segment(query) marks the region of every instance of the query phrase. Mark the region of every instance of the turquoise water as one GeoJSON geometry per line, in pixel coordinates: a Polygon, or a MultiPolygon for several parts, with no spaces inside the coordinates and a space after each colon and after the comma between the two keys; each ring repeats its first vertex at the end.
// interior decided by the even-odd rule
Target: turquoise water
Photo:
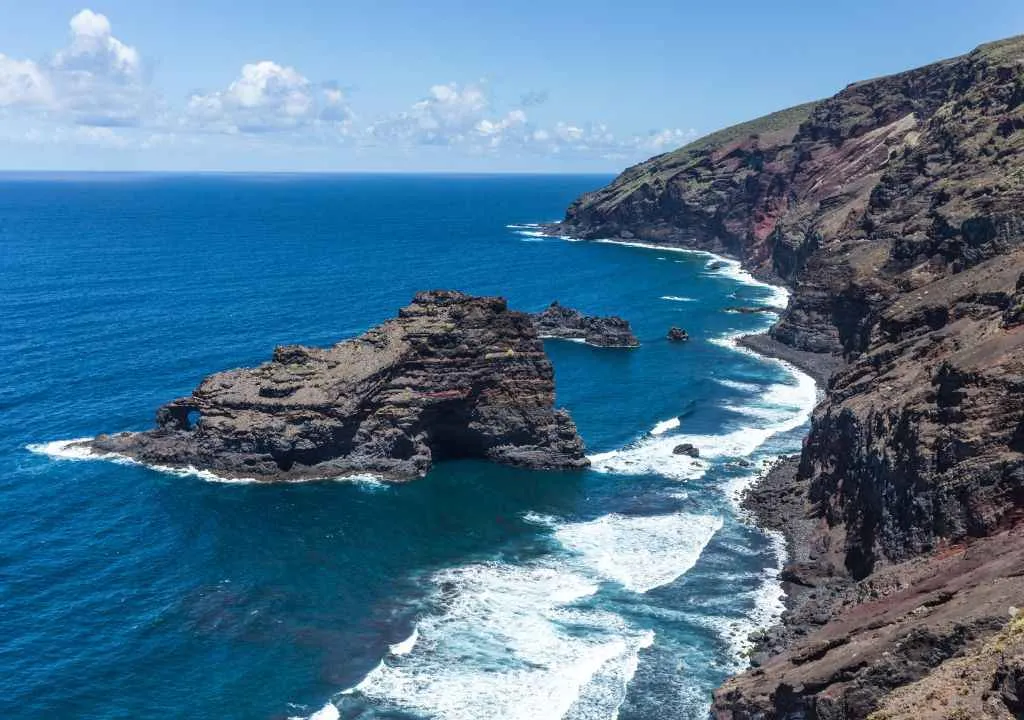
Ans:
{"type": "Polygon", "coordinates": [[[572,198],[609,180],[605,177],[257,176],[71,176],[0,177],[0,341],[6,352],[0,388],[0,716],[7,718],[561,718],[705,718],[711,689],[741,664],[745,635],[780,611],[777,542],[741,521],[732,500],[765,459],[797,447],[815,392],[809,378],[731,347],[729,337],[765,328],[771,316],[731,314],[727,306],[785,302],[779,293],[704,255],[539,237],[528,224],[557,218],[572,198]],[[333,344],[393,315],[417,290],[439,287],[506,296],[515,308],[537,311],[554,299],[592,313],[619,314],[631,320],[643,346],[628,352],[548,340],[561,404],[573,413],[595,466],[584,474],[533,473],[469,461],[441,463],[426,479],[400,487],[339,481],[283,486],[220,483],[111,462],[66,460],[57,441],[150,426],[156,406],[189,391],[210,372],[265,361],[277,343],[333,344]],[[692,341],[673,345],[663,338],[671,324],[687,328],[692,341]],[[698,445],[701,460],[671,455],[680,441],[698,445]]]}

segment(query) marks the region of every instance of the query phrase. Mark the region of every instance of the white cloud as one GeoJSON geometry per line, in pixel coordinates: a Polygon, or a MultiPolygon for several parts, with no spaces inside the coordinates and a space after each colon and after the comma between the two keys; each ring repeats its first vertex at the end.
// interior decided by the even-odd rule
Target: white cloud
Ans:
{"type": "Polygon", "coordinates": [[[53,89],[43,70],[34,62],[26,60],[17,60],[0,54],[0,107],[45,107],[53,104],[53,89]]]}
{"type": "Polygon", "coordinates": [[[149,87],[147,67],[139,50],[118,38],[107,16],[85,8],[70,19],[68,43],[43,62],[0,55],[0,119],[13,124],[25,142],[60,142],[116,148],[145,149],[158,146],[208,143],[210,132],[234,135],[238,144],[258,152],[324,145],[344,140],[368,155],[375,148],[415,155],[417,146],[434,146],[470,156],[535,157],[573,156],[633,161],[677,147],[695,136],[694,132],[668,128],[639,135],[618,136],[606,125],[593,122],[538,123],[532,114],[549,114],[547,92],[528,92],[504,108],[494,101],[485,82],[462,84],[452,82],[433,85],[424,96],[401,112],[359,125],[343,89],[332,83],[315,83],[295,68],[269,60],[246,64],[225,88],[194,93],[171,111],[149,87]]]}
{"type": "Polygon", "coordinates": [[[50,79],[56,89],[59,107],[71,115],[76,124],[96,127],[132,126],[140,124],[144,115],[153,110],[154,99],[144,81],[142,60],[139,52],[113,35],[111,23],[106,16],[84,9],[70,20],[70,43],[54,55],[49,67],[50,79]]]}
{"type": "Polygon", "coordinates": [[[489,123],[499,123],[503,120],[491,120],[486,117],[490,104],[485,88],[481,85],[468,85],[460,87],[457,83],[433,85],[425,98],[413,104],[410,109],[374,124],[369,130],[370,134],[378,139],[425,145],[457,145],[467,143],[481,134],[479,128],[484,127],[490,128],[489,123]]]}
{"type": "Polygon", "coordinates": [[[410,145],[439,145],[463,150],[472,154],[505,152],[547,155],[577,154],[620,160],[637,160],[683,144],[696,135],[691,131],[672,129],[654,131],[648,134],[617,137],[606,124],[559,122],[548,128],[531,123],[524,108],[528,104],[538,104],[531,94],[521,96],[519,106],[503,112],[496,111],[484,85],[447,83],[433,86],[425,98],[413,104],[410,109],[371,125],[367,132],[371,140],[383,140],[410,145]]]}
{"type": "Polygon", "coordinates": [[[109,20],[105,16],[84,9],[70,20],[70,44],[55,53],[49,63],[37,63],[30,60],[17,60],[0,54],[0,107],[17,107],[30,110],[45,110],[50,118],[62,118],[78,125],[104,127],[138,125],[145,110],[150,110],[155,101],[142,79],[142,64],[138,51],[113,36],[109,20]]]}
{"type": "Polygon", "coordinates": [[[70,20],[71,40],[67,47],[57,52],[51,64],[55,70],[72,73],[85,73],[91,76],[129,84],[139,79],[142,69],[141,59],[138,51],[112,35],[112,27],[106,16],[84,9],[70,20]]]}
{"type": "Polygon", "coordinates": [[[312,126],[320,128],[330,127],[345,133],[353,118],[341,90],[330,85],[316,86],[295,69],[267,60],[244,65],[240,74],[224,91],[194,94],[190,97],[186,109],[186,117],[191,123],[210,129],[234,133],[263,133],[304,128],[312,126]]]}
{"type": "Polygon", "coordinates": [[[621,160],[638,160],[682,146],[697,136],[695,130],[667,129],[655,131],[642,135],[616,136],[607,125],[598,123],[576,124],[558,121],[552,128],[536,128],[529,136],[529,148],[537,152],[559,154],[567,153],[588,154],[608,159],[621,160]]]}

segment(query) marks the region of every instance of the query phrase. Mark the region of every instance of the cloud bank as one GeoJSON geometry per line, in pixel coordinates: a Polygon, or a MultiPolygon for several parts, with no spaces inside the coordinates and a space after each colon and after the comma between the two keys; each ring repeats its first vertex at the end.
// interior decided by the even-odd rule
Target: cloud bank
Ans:
{"type": "Polygon", "coordinates": [[[111,21],[104,15],[85,8],[70,19],[67,44],[42,61],[12,58],[0,53],[0,119],[16,117],[29,124],[23,140],[32,143],[55,142],[88,144],[125,150],[142,149],[216,135],[231,136],[256,148],[258,143],[347,145],[368,153],[384,148],[414,154],[418,148],[442,148],[472,156],[560,157],[579,156],[629,161],[678,147],[694,137],[694,132],[676,128],[658,129],[642,134],[618,134],[601,122],[564,121],[538,124],[531,115],[541,105],[551,108],[547,91],[527,90],[513,105],[498,107],[486,82],[436,84],[405,108],[376,118],[360,119],[340,85],[332,80],[313,81],[294,66],[267,59],[245,63],[227,87],[196,92],[177,102],[165,99],[151,86],[149,69],[140,50],[116,36],[111,21]]]}

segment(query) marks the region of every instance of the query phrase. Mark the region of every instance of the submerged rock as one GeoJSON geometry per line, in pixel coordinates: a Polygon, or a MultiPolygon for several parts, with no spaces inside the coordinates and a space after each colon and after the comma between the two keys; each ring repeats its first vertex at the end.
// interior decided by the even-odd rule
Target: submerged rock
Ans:
{"type": "Polygon", "coordinates": [[[667,334],[668,339],[673,342],[678,342],[687,341],[689,337],[688,333],[684,330],[678,327],[671,327],[667,334]]]}
{"type": "Polygon", "coordinates": [[[421,292],[398,316],[358,337],[325,349],[292,345],[276,348],[272,360],[257,367],[225,371],[206,378],[190,396],[170,402],[157,411],[157,428],[145,432],[100,436],[89,443],[94,451],[119,453],[148,464],[209,470],[221,476],[271,481],[328,478],[368,473],[396,482],[423,476],[437,459],[482,458],[505,464],[541,469],[577,469],[588,465],[582,441],[567,411],[554,409],[554,372],[529,315],[508,310],[504,298],[474,297],[454,291],[421,292]]]}
{"type": "Polygon", "coordinates": [[[584,341],[588,344],[601,347],[637,347],[640,343],[633,333],[628,321],[616,316],[603,317],[586,315],[577,310],[566,307],[556,301],[543,311],[532,316],[538,331],[542,337],[584,341]]]}

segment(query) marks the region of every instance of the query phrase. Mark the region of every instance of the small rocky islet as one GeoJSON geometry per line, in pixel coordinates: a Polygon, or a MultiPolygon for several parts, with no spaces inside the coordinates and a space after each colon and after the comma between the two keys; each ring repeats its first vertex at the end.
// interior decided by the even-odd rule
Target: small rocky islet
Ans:
{"type": "Polygon", "coordinates": [[[102,435],[85,444],[95,453],[114,453],[150,465],[211,471],[221,477],[277,481],[313,480],[367,474],[389,481],[404,481],[424,476],[436,460],[455,458],[478,458],[531,469],[572,470],[588,466],[584,445],[568,412],[554,408],[554,372],[532,317],[509,309],[503,297],[474,297],[454,290],[421,292],[392,319],[355,338],[326,349],[294,345],[275,348],[272,360],[257,367],[230,370],[207,377],[190,396],[172,401],[158,409],[156,427],[143,432],[102,435]]]}
{"type": "Polygon", "coordinates": [[[640,345],[628,321],[616,316],[603,317],[587,315],[575,309],[567,307],[555,301],[543,311],[532,315],[533,320],[542,338],[560,339],[581,341],[597,347],[624,348],[634,348],[640,345]]]}

